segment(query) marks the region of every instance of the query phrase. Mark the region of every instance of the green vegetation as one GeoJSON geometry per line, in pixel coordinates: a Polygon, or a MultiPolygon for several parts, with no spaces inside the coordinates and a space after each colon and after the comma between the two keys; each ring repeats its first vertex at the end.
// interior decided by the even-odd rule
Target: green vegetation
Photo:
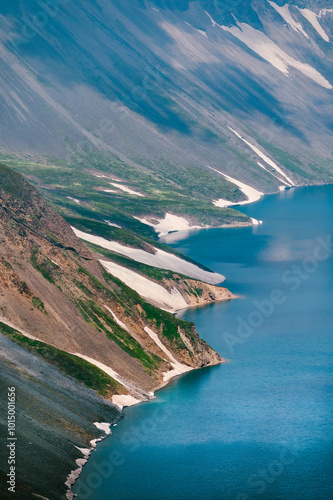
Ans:
{"type": "Polygon", "coordinates": [[[97,328],[105,332],[108,338],[113,341],[132,357],[138,359],[150,372],[157,369],[161,360],[159,357],[152,354],[148,354],[132,336],[122,328],[105,312],[93,301],[85,302],[79,301],[80,310],[84,310],[89,319],[94,323],[97,328]]]}
{"type": "Polygon", "coordinates": [[[216,207],[211,203],[213,199],[224,198],[236,201],[242,198],[239,189],[225,179],[208,171],[189,164],[170,165],[167,160],[163,158],[163,168],[158,169],[155,163],[146,162],[145,168],[138,169],[126,164],[110,153],[90,152],[79,157],[75,156],[70,164],[54,158],[47,158],[43,164],[25,160],[10,155],[1,155],[7,164],[20,172],[41,180],[41,183],[33,181],[43,193],[44,197],[55,206],[64,217],[87,218],[101,222],[106,220],[119,225],[123,229],[151,239],[156,239],[156,234],[153,229],[133,217],[152,215],[161,218],[167,212],[183,215],[207,225],[220,225],[224,223],[248,221],[248,217],[236,210],[216,207]],[[112,178],[116,178],[135,190],[145,194],[144,198],[130,195],[120,190],[114,193],[105,193],[106,189],[117,190],[110,184],[112,178]],[[111,177],[109,178],[96,177],[93,173],[102,173],[111,177]],[[69,198],[80,199],[79,204],[69,198]]]}
{"type": "Polygon", "coordinates": [[[32,303],[35,308],[47,314],[46,310],[45,309],[44,303],[37,297],[33,297],[32,299],[32,303]]]}
{"type": "Polygon", "coordinates": [[[27,282],[22,281],[19,286],[18,289],[18,291],[22,294],[30,295],[29,294],[31,293],[29,288],[27,284],[25,283],[27,282]]]}
{"type": "Polygon", "coordinates": [[[39,356],[57,368],[66,375],[74,378],[85,386],[94,390],[103,397],[108,397],[114,394],[123,394],[127,392],[125,388],[118,382],[98,368],[86,361],[76,356],[67,353],[54,347],[39,341],[36,341],[24,336],[12,328],[0,322],[0,332],[29,351],[39,356]]]}
{"type": "Polygon", "coordinates": [[[122,302],[127,304],[127,306],[130,310],[135,307],[140,306],[142,313],[143,320],[148,322],[156,327],[161,329],[163,335],[173,344],[174,348],[183,349],[187,349],[187,348],[181,338],[178,329],[179,327],[191,335],[193,330],[194,324],[178,319],[172,314],[166,311],[164,311],[146,302],[133,290],[126,285],[121,281],[110,274],[102,268],[103,275],[106,282],[112,283],[118,285],[119,291],[116,295],[122,302]]]}
{"type": "Polygon", "coordinates": [[[54,271],[57,267],[51,260],[44,256],[40,253],[37,247],[34,247],[32,251],[30,260],[33,267],[39,271],[43,276],[47,280],[52,284],[56,284],[54,278],[52,275],[54,271]]]}
{"type": "Polygon", "coordinates": [[[24,180],[23,176],[14,171],[5,164],[0,163],[0,187],[17,199],[22,200],[24,197],[25,190],[28,188],[24,180]]]}
{"type": "Polygon", "coordinates": [[[88,297],[92,297],[93,296],[93,292],[87,288],[84,284],[76,279],[73,280],[73,281],[76,286],[81,289],[81,291],[85,293],[88,297]]]}

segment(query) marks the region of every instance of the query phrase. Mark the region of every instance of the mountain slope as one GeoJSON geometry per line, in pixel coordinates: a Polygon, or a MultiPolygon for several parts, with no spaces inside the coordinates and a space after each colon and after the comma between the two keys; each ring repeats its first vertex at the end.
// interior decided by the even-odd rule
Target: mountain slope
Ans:
{"type": "MultiPolygon", "coordinates": [[[[120,182],[129,181],[129,187],[145,195],[154,189],[157,199],[162,199],[161,208],[142,197],[130,197],[140,219],[153,215],[161,220],[173,205],[173,214],[187,214],[188,220],[198,223],[199,212],[209,213],[209,205],[220,198],[230,201],[244,201],[246,197],[236,185],[218,172],[255,187],[260,192],[273,192],[282,186],[332,181],[331,132],[332,60],[332,14],[329,2],[239,1],[222,2],[204,1],[84,1],[79,4],[65,3],[52,10],[27,0],[18,4],[2,5],[0,63],[2,68],[1,77],[1,147],[4,152],[28,155],[55,168],[60,167],[53,157],[61,158],[75,171],[78,183],[84,169],[94,166],[120,182]],[[175,190],[185,186],[185,199],[164,196],[164,188],[175,190]],[[190,198],[204,202],[195,210],[190,198]]],[[[67,195],[75,198],[75,187],[66,190],[59,188],[56,194],[64,201],[67,195]]],[[[223,220],[227,214],[222,208],[213,215],[223,220]]],[[[118,199],[120,191],[109,195],[109,199],[118,199]]]]}
{"type": "Polygon", "coordinates": [[[1,281],[3,293],[1,300],[1,316],[32,336],[68,352],[83,355],[112,368],[116,378],[128,389],[132,387],[140,399],[163,381],[163,373],[168,371],[168,361],[164,361],[158,346],[154,345],[143,328],[148,327],[158,331],[168,346],[177,349],[175,357],[194,368],[219,361],[219,357],[199,339],[194,327],[146,303],[142,298],[116,278],[106,272],[93,255],[75,235],[68,224],[51,208],[45,203],[36,190],[19,175],[5,166],[1,166],[0,175],[1,221],[1,281]],[[194,346],[190,352],[180,336],[188,336],[194,346]],[[119,317],[123,320],[123,328],[119,324],[119,317]]]}
{"type": "MultiPolygon", "coordinates": [[[[91,422],[105,421],[112,423],[118,419],[123,406],[150,399],[156,389],[166,384],[172,377],[196,368],[222,363],[221,357],[200,338],[193,324],[178,319],[168,312],[157,307],[163,305],[157,294],[153,297],[135,293],[135,280],[144,279],[151,288],[157,287],[167,295],[181,299],[182,307],[220,300],[228,300],[233,297],[228,290],[164,270],[145,265],[110,252],[99,254],[105,250],[95,247],[89,249],[75,234],[68,223],[46,203],[35,188],[21,175],[0,163],[0,311],[1,377],[5,387],[16,386],[18,394],[17,410],[18,414],[17,433],[21,448],[17,453],[17,498],[34,498],[34,493],[53,499],[64,498],[66,489],[64,483],[71,469],[75,470],[74,458],[87,453],[76,451],[75,446],[88,449],[90,439],[96,435],[91,422]],[[112,266],[121,259],[122,269],[132,273],[133,281],[130,288],[112,273],[112,266]],[[36,456],[43,457],[42,476],[35,460],[36,456]],[[22,458],[23,444],[26,455],[22,458]],[[98,261],[102,257],[104,268],[98,261]],[[83,409],[86,401],[87,411],[83,409]]],[[[7,472],[5,450],[1,454],[1,478],[7,472]]],[[[6,436],[7,422],[3,413],[0,420],[1,435],[6,436]]],[[[199,267],[184,260],[184,268],[189,265],[200,271],[199,267]]],[[[3,404],[7,405],[6,394],[2,393],[3,404]]],[[[215,274],[201,269],[209,276],[215,274]]]]}

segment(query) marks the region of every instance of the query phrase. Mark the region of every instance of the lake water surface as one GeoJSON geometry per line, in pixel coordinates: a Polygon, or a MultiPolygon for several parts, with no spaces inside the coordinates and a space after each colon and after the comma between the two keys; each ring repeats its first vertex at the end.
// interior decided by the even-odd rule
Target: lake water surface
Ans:
{"type": "Polygon", "coordinates": [[[333,235],[333,185],[290,190],[241,208],[247,215],[264,221],[261,226],[250,228],[203,230],[191,233],[179,240],[179,236],[169,235],[164,240],[187,255],[226,276],[225,286],[241,297],[233,301],[187,310],[179,315],[184,319],[195,322],[198,332],[210,345],[229,361],[222,365],[193,372],[174,380],[165,388],[157,393],[157,400],[124,410],[125,419],[113,429],[113,436],[100,443],[85,467],[74,489],[79,499],[106,500],[193,500],[205,499],[320,500],[333,498],[333,394],[332,385],[333,317],[333,263],[330,239],[333,235]]]}

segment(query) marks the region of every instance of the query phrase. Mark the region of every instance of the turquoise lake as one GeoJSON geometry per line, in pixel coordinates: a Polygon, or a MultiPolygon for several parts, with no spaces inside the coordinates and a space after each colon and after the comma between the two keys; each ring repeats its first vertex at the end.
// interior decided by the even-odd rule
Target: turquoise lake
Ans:
{"type": "Polygon", "coordinates": [[[100,443],[88,462],[74,488],[79,500],[121,500],[125,499],[146,500],[224,499],[229,500],[321,500],[333,498],[333,391],[332,387],[333,315],[333,267],[331,237],[333,241],[333,186],[294,189],[264,198],[257,203],[241,207],[241,211],[264,222],[259,227],[247,228],[200,230],[181,237],[171,234],[163,240],[196,260],[226,276],[225,286],[240,297],[230,302],[190,309],[180,314],[183,319],[194,321],[201,336],[228,361],[222,365],[192,372],[174,380],[165,388],[157,392],[155,400],[124,410],[125,418],[113,429],[113,436],[100,443]]]}

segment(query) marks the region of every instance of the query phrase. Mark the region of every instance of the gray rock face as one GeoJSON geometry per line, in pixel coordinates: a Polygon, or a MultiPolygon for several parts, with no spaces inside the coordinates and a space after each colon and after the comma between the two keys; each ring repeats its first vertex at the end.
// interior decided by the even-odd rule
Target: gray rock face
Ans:
{"type": "MultiPolygon", "coordinates": [[[[64,376],[60,371],[6,338],[0,334],[0,378],[3,389],[1,397],[2,408],[6,407],[7,387],[15,387],[16,395],[16,489],[15,498],[21,499],[36,498],[33,494],[41,495],[52,500],[66,499],[66,491],[65,480],[70,471],[77,468],[75,461],[81,455],[75,446],[90,448],[89,439],[100,437],[101,433],[92,423],[104,421],[112,423],[118,420],[120,415],[116,408],[106,401],[97,396],[94,392],[83,387],[70,378],[64,376]]],[[[3,445],[0,452],[1,468],[0,472],[1,482],[0,490],[1,498],[10,498],[11,494],[7,491],[6,480],[8,451],[3,445]]],[[[1,411],[0,424],[1,438],[4,442],[8,435],[5,411],[1,411]]]]}

